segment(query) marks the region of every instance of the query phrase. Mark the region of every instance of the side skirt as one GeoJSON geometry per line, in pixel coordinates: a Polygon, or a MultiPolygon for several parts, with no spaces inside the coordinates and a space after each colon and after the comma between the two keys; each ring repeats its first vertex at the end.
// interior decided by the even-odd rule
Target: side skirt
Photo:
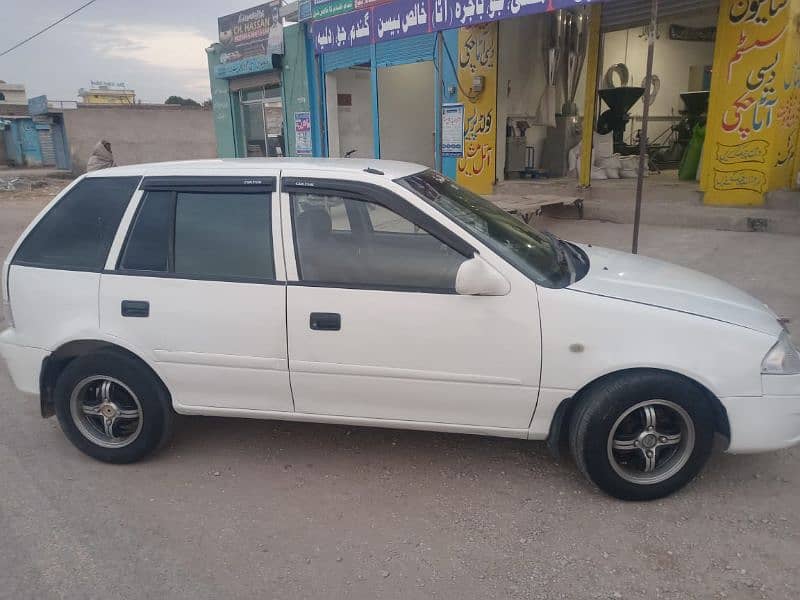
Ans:
{"type": "Polygon", "coordinates": [[[297,412],[269,411],[176,405],[174,407],[176,412],[183,415],[215,416],[305,422],[400,429],[458,433],[524,439],[529,438],[529,429],[504,428],[417,421],[388,419],[376,419],[346,416],[313,414],[297,412]]]}

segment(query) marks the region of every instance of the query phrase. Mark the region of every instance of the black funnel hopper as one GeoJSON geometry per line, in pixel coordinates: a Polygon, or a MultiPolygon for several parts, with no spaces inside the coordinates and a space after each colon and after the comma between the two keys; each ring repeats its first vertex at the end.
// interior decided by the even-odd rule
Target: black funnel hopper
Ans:
{"type": "Polygon", "coordinates": [[[641,87],[619,87],[615,88],[598,89],[599,96],[609,107],[614,114],[621,116],[627,114],[630,109],[643,95],[645,90],[641,87]]]}
{"type": "Polygon", "coordinates": [[[691,92],[681,93],[680,96],[684,103],[689,114],[694,115],[701,115],[707,112],[710,93],[709,91],[697,91],[695,92],[691,92]]]}

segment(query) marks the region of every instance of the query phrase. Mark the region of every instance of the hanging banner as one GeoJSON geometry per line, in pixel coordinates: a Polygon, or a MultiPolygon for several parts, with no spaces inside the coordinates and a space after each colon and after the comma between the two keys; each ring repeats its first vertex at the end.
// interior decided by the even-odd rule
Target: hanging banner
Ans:
{"type": "Polygon", "coordinates": [[[441,144],[441,155],[444,157],[452,157],[461,158],[464,154],[464,104],[460,103],[444,103],[442,107],[441,144]]]}
{"type": "MultiPolygon", "coordinates": [[[[513,17],[546,12],[606,1],[602,0],[392,0],[352,0],[356,10],[314,22],[312,28],[317,53],[347,48],[394,39],[495,21],[513,17]],[[362,29],[362,33],[369,31],[369,37],[365,43],[362,37],[356,37],[349,34],[354,22],[353,15],[359,15],[357,20],[363,20],[366,12],[367,19],[372,25],[362,29]],[[336,43],[331,42],[331,33],[336,43]]],[[[315,0],[316,2],[329,3],[337,0],[315,0]]]]}

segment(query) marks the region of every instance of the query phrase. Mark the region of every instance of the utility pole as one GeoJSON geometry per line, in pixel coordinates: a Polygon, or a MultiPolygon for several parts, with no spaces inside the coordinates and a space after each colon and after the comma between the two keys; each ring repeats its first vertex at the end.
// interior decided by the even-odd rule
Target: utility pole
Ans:
{"type": "Polygon", "coordinates": [[[647,140],[648,124],[651,90],[654,50],[657,28],[657,16],[658,0],[652,0],[651,6],[650,23],[648,38],[648,47],[645,82],[644,103],[642,115],[642,127],[640,131],[639,150],[639,160],[636,190],[634,223],[632,247],[632,254],[638,254],[638,248],[642,198],[645,170],[648,166],[646,158],[647,152],[647,140]]]}

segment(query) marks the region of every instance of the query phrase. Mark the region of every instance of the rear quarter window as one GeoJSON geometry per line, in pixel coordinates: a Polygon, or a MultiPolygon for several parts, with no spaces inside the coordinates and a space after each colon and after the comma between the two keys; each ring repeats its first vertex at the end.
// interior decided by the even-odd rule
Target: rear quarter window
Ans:
{"type": "Polygon", "coordinates": [[[139,182],[139,177],[110,177],[106,178],[85,178],[54,205],[22,242],[11,264],[69,270],[101,271],[103,267],[115,234],[129,201],[139,182]]]}

